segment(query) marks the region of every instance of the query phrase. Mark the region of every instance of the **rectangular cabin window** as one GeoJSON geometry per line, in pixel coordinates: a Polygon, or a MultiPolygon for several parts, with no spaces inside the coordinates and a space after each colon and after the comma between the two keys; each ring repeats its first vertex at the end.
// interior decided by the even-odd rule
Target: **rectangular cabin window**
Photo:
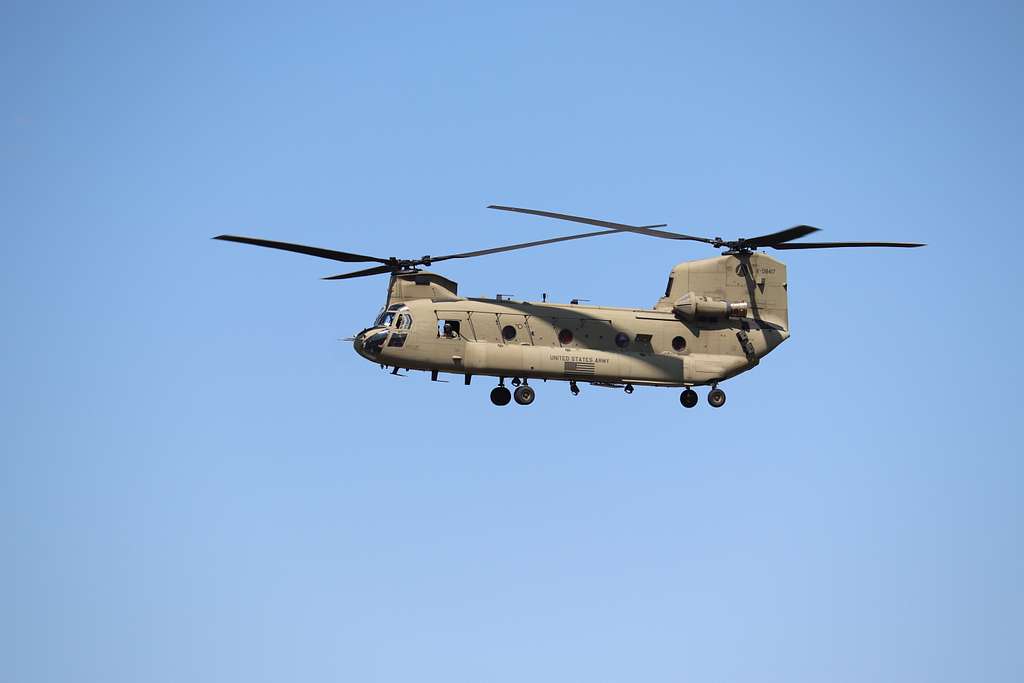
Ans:
{"type": "Polygon", "coordinates": [[[461,322],[458,320],[452,320],[442,319],[438,321],[438,336],[442,338],[457,339],[461,334],[461,322]]]}
{"type": "Polygon", "coordinates": [[[437,321],[437,339],[449,339],[461,341],[476,341],[473,325],[468,311],[435,309],[435,313],[437,321]]]}
{"type": "Polygon", "coordinates": [[[642,354],[653,353],[652,340],[654,335],[648,334],[636,334],[633,347],[633,350],[642,354]]]}
{"type": "Polygon", "coordinates": [[[674,277],[670,276],[668,280],[665,292],[665,296],[666,298],[670,296],[672,290],[674,277]]]}

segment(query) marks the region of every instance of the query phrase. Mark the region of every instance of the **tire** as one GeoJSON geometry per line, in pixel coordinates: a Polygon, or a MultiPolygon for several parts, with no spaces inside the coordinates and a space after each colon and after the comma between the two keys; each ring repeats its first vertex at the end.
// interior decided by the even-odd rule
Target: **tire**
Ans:
{"type": "Polygon", "coordinates": [[[515,389],[514,398],[519,405],[529,405],[535,400],[535,392],[532,387],[524,384],[515,389]]]}
{"type": "Polygon", "coordinates": [[[692,408],[696,406],[699,400],[697,393],[691,389],[685,389],[680,396],[680,401],[683,406],[687,408],[692,408]]]}
{"type": "Polygon", "coordinates": [[[715,408],[720,408],[725,404],[726,400],[725,392],[719,389],[713,389],[708,395],[707,400],[710,405],[715,408]]]}
{"type": "Polygon", "coordinates": [[[497,406],[503,406],[508,404],[511,399],[511,392],[505,387],[499,386],[491,390],[490,397],[492,403],[497,406]]]}

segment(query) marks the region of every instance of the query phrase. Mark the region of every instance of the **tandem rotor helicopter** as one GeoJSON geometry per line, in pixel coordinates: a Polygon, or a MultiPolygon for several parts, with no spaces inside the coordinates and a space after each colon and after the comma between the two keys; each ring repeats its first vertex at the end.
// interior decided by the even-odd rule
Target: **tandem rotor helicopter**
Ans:
{"type": "Polygon", "coordinates": [[[295,252],[347,263],[375,263],[372,267],[323,278],[337,280],[390,273],[386,303],[374,323],[351,338],[357,354],[385,368],[428,371],[435,382],[440,372],[462,375],[467,386],[475,375],[498,378],[489,398],[497,406],[534,403],[535,392],[530,380],[568,381],[572,395],[579,395],[579,383],[624,389],[628,395],[636,386],[683,387],[679,402],[688,409],[699,403],[694,387],[711,386],[706,400],[713,408],[723,407],[727,398],[719,384],[757,366],[761,359],[789,337],[786,265],[757,249],[769,248],[780,250],[864,247],[914,248],[924,244],[884,242],[793,242],[818,230],[805,224],[757,237],[728,240],[687,235],[661,229],[668,224],[638,226],[532,209],[493,205],[487,208],[533,215],[596,226],[603,230],[468,252],[408,259],[378,257],[248,237],[221,234],[216,239],[295,252]],[[652,308],[622,308],[546,302],[516,301],[498,294],[494,299],[459,297],[456,282],[421,268],[442,261],[480,256],[627,231],[663,239],[701,242],[725,250],[716,257],[679,263],[671,270],[665,292],[652,308]]]}

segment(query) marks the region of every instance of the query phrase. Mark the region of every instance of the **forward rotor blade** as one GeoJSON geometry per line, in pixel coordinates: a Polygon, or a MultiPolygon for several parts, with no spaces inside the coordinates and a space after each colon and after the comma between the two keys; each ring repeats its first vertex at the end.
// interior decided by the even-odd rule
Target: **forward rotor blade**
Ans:
{"type": "Polygon", "coordinates": [[[487,208],[540,216],[608,228],[618,231],[632,232],[660,238],[680,240],[688,240],[714,244],[714,240],[707,238],[691,236],[673,232],[654,229],[664,227],[668,224],[661,224],[645,226],[636,226],[565,214],[524,208],[495,205],[491,205],[487,208]]]}
{"type": "Polygon", "coordinates": [[[380,274],[394,271],[392,266],[384,265],[386,266],[379,266],[352,272],[321,278],[324,280],[340,280],[380,274]]]}
{"type": "MultiPolygon", "coordinates": [[[[574,240],[596,236],[616,234],[622,231],[617,230],[606,230],[579,234],[523,243],[468,252],[433,257],[429,257],[429,262],[434,262],[458,258],[467,258],[527,248],[565,241],[574,240]]],[[[419,262],[426,262],[428,259],[424,259],[419,262]]]]}
{"type": "Polygon", "coordinates": [[[760,247],[771,246],[775,246],[779,244],[803,237],[820,230],[812,226],[804,225],[798,225],[790,228],[773,233],[752,238],[746,238],[741,241],[744,247],[754,249],[760,247]]]}
{"type": "Polygon", "coordinates": [[[220,235],[212,239],[241,243],[299,253],[342,262],[372,262],[387,263],[387,259],[303,245],[232,235],[220,235]]]}
{"type": "Polygon", "coordinates": [[[862,247],[882,247],[905,248],[914,248],[926,246],[925,244],[919,243],[874,242],[809,242],[807,243],[791,243],[771,245],[774,249],[784,250],[807,249],[839,248],[862,247]]]}

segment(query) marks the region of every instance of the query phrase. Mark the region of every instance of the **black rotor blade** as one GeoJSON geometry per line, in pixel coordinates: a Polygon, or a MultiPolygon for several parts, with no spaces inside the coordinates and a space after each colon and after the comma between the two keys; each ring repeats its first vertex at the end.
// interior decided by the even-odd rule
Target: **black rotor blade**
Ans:
{"type": "Polygon", "coordinates": [[[632,232],[660,238],[680,240],[688,240],[714,244],[714,239],[691,236],[673,232],[654,229],[664,227],[668,224],[660,224],[645,226],[636,226],[565,214],[524,208],[495,205],[491,205],[487,208],[528,214],[609,228],[618,231],[632,232]]]}
{"type": "Polygon", "coordinates": [[[254,238],[230,235],[221,235],[213,238],[214,239],[234,242],[294,252],[342,262],[374,262],[387,263],[387,259],[302,245],[254,238]]]}
{"type": "Polygon", "coordinates": [[[380,274],[390,272],[394,270],[393,266],[386,265],[384,266],[377,266],[370,268],[352,272],[321,278],[324,280],[340,280],[380,274]]]}
{"type": "Polygon", "coordinates": [[[457,258],[467,258],[538,246],[565,241],[604,235],[617,234],[620,230],[604,230],[554,238],[511,245],[474,251],[431,257],[417,261],[417,263],[434,262],[457,258]]]}
{"type": "Polygon", "coordinates": [[[820,230],[812,226],[804,225],[798,225],[790,228],[773,233],[752,238],[746,238],[741,241],[743,246],[747,248],[754,249],[760,247],[773,246],[796,239],[820,230]]]}
{"type": "Polygon", "coordinates": [[[776,249],[783,250],[808,249],[838,248],[863,247],[878,247],[911,248],[922,247],[927,245],[920,243],[873,242],[810,242],[806,243],[792,243],[771,245],[776,249]]]}

